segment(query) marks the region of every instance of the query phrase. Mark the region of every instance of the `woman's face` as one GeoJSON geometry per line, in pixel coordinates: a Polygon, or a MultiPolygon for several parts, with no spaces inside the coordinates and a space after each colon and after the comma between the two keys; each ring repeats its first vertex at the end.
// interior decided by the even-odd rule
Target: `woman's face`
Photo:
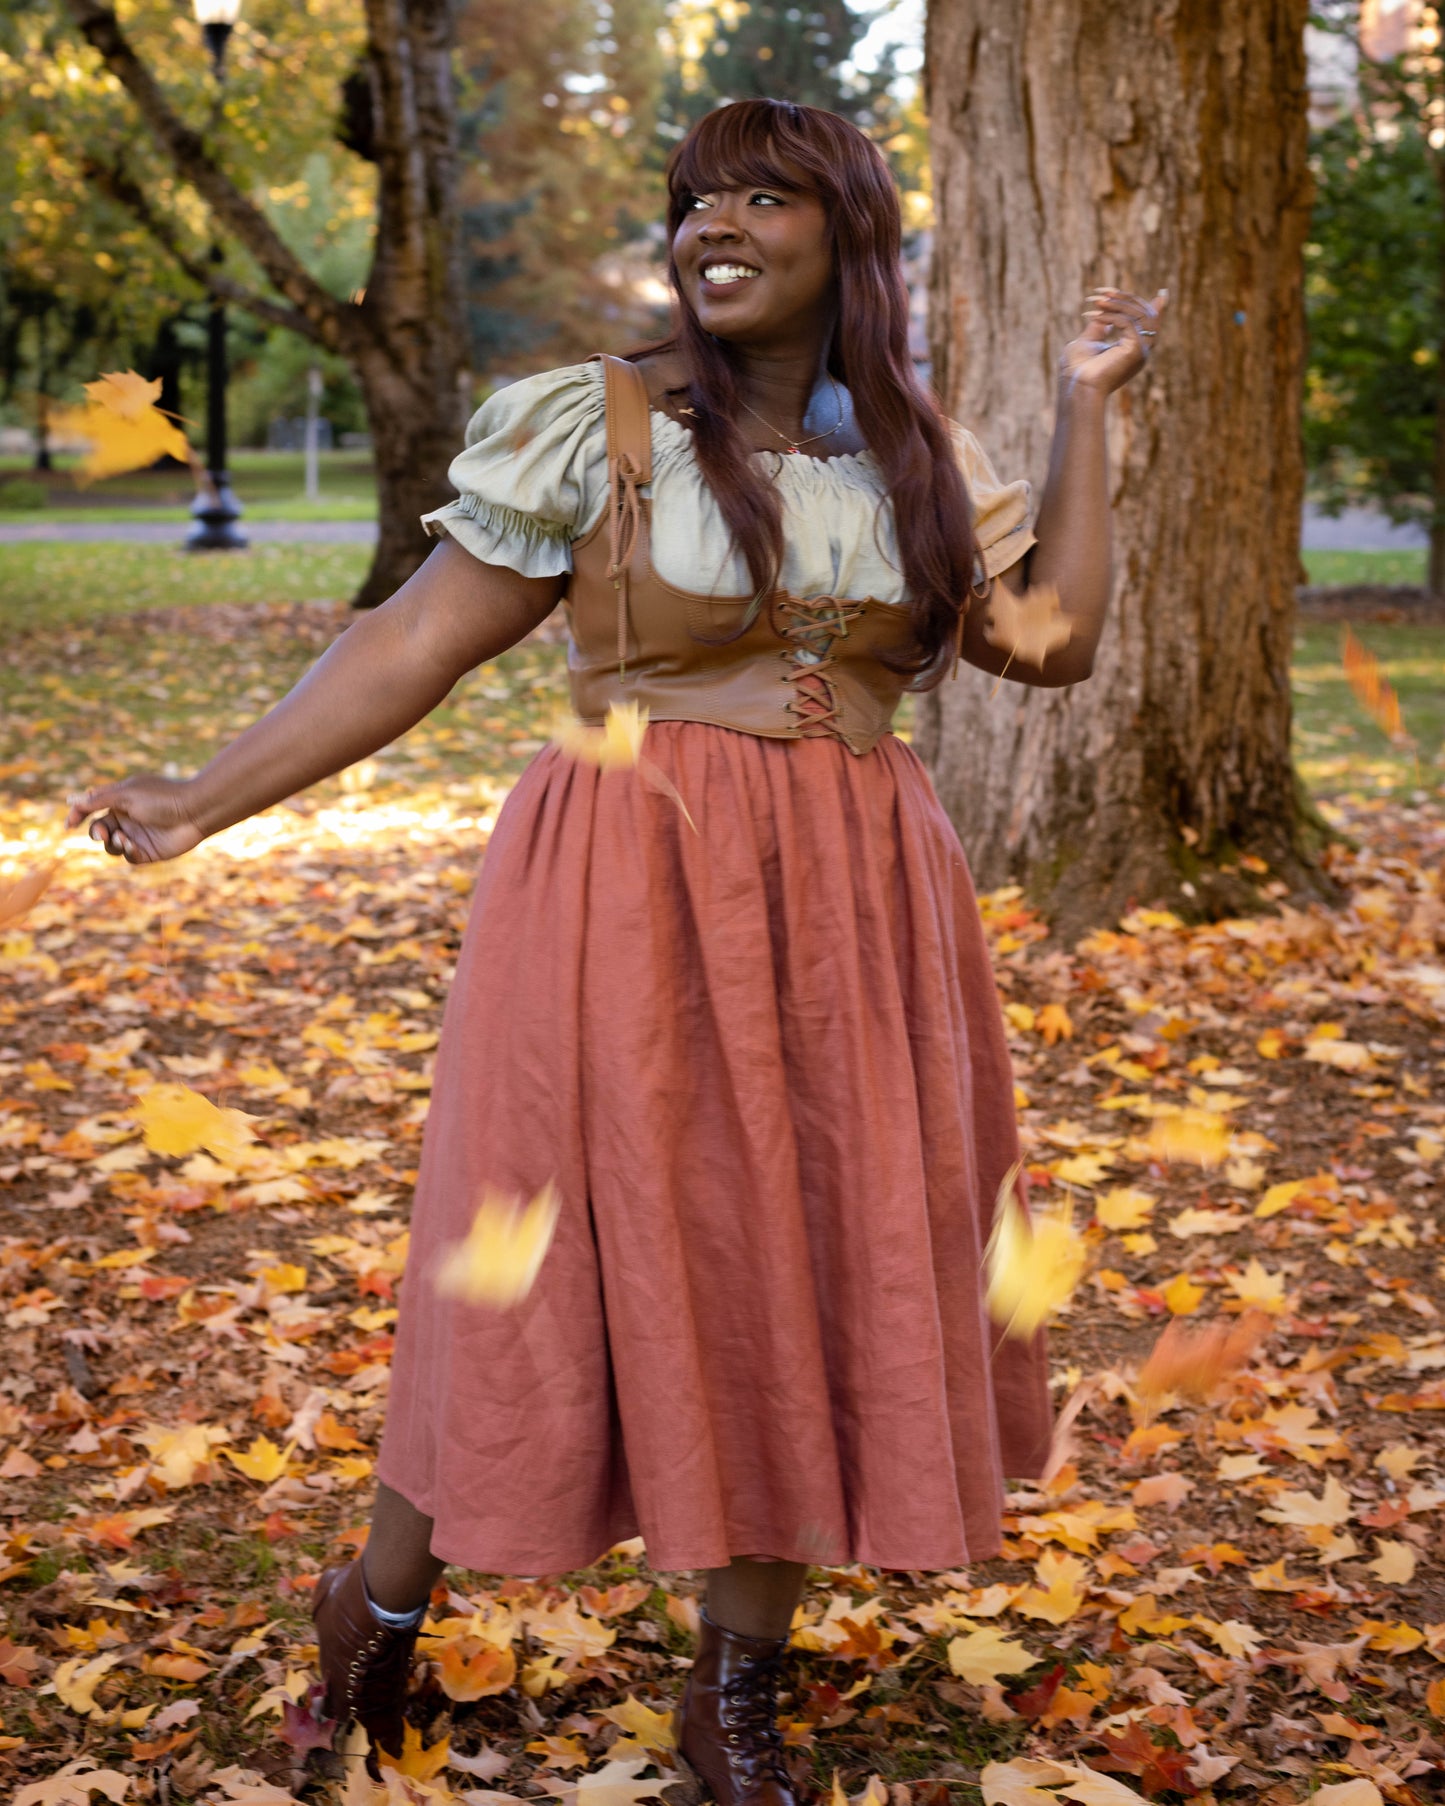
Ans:
{"type": "Polygon", "coordinates": [[[798,329],[816,328],[819,314],[831,306],[834,293],[833,265],[824,207],[816,195],[803,189],[750,185],[683,196],[685,214],[672,243],[680,283],[703,328],[717,337],[744,344],[787,338],[798,329]]]}

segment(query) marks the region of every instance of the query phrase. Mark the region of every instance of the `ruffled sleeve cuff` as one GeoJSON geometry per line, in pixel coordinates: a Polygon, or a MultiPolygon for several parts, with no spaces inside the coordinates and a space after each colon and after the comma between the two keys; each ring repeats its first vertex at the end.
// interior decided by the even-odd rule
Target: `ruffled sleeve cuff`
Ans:
{"type": "Polygon", "coordinates": [[[448,479],[459,492],[458,499],[420,517],[428,534],[448,536],[479,560],[535,577],[556,576],[572,570],[571,542],[582,534],[580,523],[591,515],[599,478],[605,486],[605,413],[601,364],[587,363],[546,371],[505,386],[488,398],[466,427],[465,446],[449,467],[448,479]]]}
{"type": "Polygon", "coordinates": [[[1032,490],[1026,478],[1003,483],[976,437],[968,430],[954,423],[952,428],[961,468],[973,506],[973,525],[986,575],[992,577],[1018,562],[1037,541],[1032,528],[1032,490]]]}

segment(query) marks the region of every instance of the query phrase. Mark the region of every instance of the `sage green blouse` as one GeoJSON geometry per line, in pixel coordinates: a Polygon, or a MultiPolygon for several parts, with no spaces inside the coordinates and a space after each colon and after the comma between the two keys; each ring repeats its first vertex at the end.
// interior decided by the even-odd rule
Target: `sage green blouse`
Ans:
{"type": "MultiPolygon", "coordinates": [[[[448,474],[459,499],[421,517],[430,534],[446,534],[478,558],[535,577],[571,571],[570,542],[581,537],[599,520],[607,501],[603,365],[595,361],[563,366],[522,379],[495,392],[473,416],[448,474]]],[[[900,603],[906,600],[892,515],[880,469],[868,450],[827,459],[759,451],[772,467],[784,507],[785,554],[781,584],[795,595],[834,595],[900,603]]],[[[689,431],[656,409],[651,414],[653,452],[651,556],[658,575],[675,586],[701,593],[742,594],[750,588],[745,562],[730,546],[730,532],[696,462],[689,431]]],[[[956,450],[974,507],[975,529],[990,576],[1015,563],[1035,541],[1030,522],[1031,491],[1026,479],[1002,483],[973,433],[951,421],[956,450]]]]}

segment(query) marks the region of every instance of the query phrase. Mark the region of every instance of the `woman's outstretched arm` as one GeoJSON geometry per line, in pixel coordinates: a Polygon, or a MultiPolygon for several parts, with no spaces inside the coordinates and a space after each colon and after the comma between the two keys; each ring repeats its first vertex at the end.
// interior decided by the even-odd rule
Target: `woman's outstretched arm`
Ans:
{"type": "Polygon", "coordinates": [[[423,719],[467,672],[513,646],[546,617],[566,588],[566,575],[535,579],[481,561],[445,539],[406,584],[382,606],[359,617],[276,706],[231,742],[192,778],[178,781],[146,774],[94,787],[72,800],[68,827],[96,814],[89,835],[135,865],[176,857],[223,828],[249,817],[374,753],[423,719]]]}
{"type": "Polygon", "coordinates": [[[1147,361],[1167,295],[1161,290],[1152,302],[1108,288],[1093,295],[1086,331],[1066,347],[1060,362],[1056,417],[1048,472],[1035,526],[1037,542],[1025,558],[994,580],[1015,593],[1053,584],[1071,631],[1067,643],[1047,655],[1041,668],[1016,659],[983,636],[989,613],[987,603],[971,609],[964,628],[963,658],[983,669],[1035,687],[1061,687],[1088,678],[1102,633],[1112,581],[1112,548],[1105,425],[1108,396],[1139,372],[1147,361]]]}

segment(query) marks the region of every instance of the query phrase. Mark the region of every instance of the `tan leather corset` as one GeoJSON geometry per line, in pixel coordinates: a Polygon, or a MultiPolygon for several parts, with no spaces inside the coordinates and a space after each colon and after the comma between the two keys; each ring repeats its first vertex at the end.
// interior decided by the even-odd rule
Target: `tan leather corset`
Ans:
{"type": "Polygon", "coordinates": [[[740,637],[708,645],[736,632],[753,599],[690,593],[665,583],[650,566],[650,499],[638,494],[652,476],[650,405],[641,372],[623,359],[597,353],[604,363],[609,487],[609,505],[594,528],[572,544],[574,567],[565,602],[570,633],[569,669],[573,707],[582,721],[600,723],[611,703],[643,705],[652,719],[700,721],[770,738],[836,737],[858,755],[867,752],[887,729],[908,678],[884,666],[878,654],[902,651],[910,640],[906,609],[874,598],[798,597],[777,589],[740,637]]]}

